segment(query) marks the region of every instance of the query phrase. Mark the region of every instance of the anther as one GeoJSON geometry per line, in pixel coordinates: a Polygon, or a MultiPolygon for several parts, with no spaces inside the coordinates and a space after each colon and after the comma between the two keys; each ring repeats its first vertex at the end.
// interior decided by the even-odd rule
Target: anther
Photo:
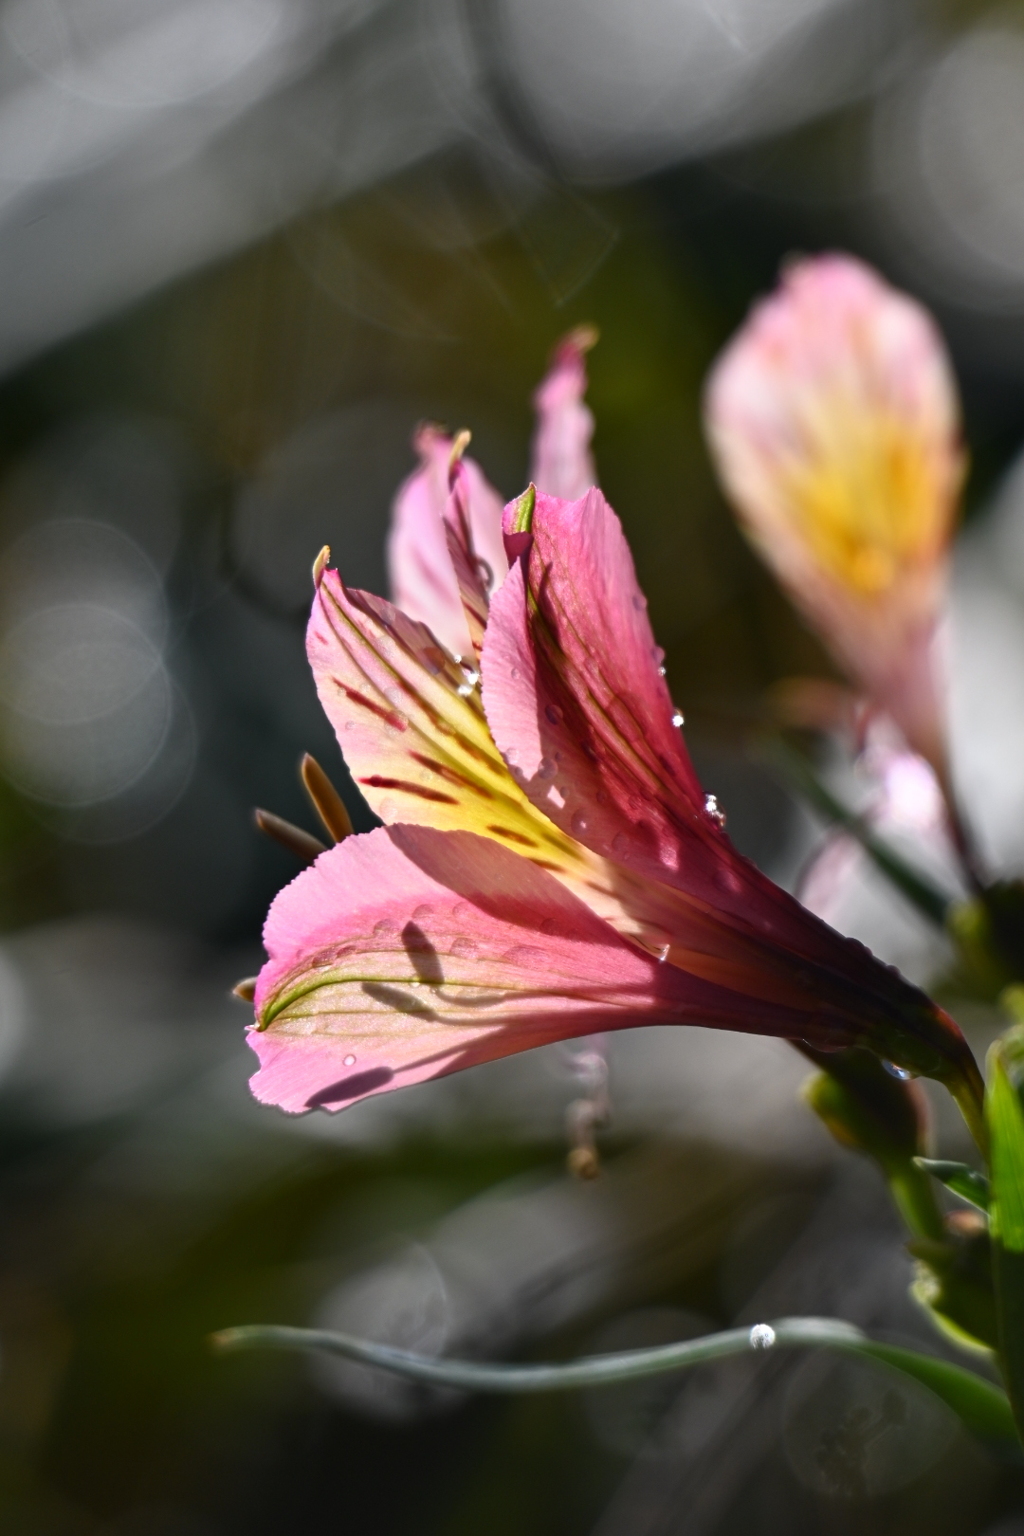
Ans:
{"type": "Polygon", "coordinates": [[[346,807],[340,795],[324,771],[315,759],[308,753],[302,757],[300,764],[300,775],[304,787],[325,829],[335,843],[339,843],[352,834],[353,826],[346,807]]]}
{"type": "Polygon", "coordinates": [[[289,850],[305,863],[311,863],[322,853],[326,851],[326,846],[313,835],[266,810],[258,807],[254,813],[255,824],[260,831],[289,850]]]}

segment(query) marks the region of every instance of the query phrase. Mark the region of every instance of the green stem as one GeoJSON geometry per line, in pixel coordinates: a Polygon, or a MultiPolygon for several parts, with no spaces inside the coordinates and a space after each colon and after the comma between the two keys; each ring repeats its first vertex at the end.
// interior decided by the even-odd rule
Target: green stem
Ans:
{"type": "Polygon", "coordinates": [[[802,1348],[830,1347],[869,1358],[924,1385],[950,1407],[974,1433],[985,1441],[1009,1447],[1017,1444],[1012,1413],[1006,1395],[999,1388],[959,1366],[914,1351],[873,1341],[854,1325],[833,1319],[783,1318],[772,1323],[733,1329],[689,1341],[609,1355],[588,1357],[566,1364],[504,1365],[424,1356],[340,1333],[272,1325],[253,1325],[227,1329],[213,1336],[214,1347],[227,1351],[257,1348],[324,1351],[412,1379],[455,1389],[515,1394],[591,1388],[664,1373],[739,1354],[762,1353],[779,1347],[802,1348]]]}
{"type": "Polygon", "coordinates": [[[887,844],[873,833],[863,820],[840,801],[825,784],[806,757],[783,738],[775,736],[766,741],[762,748],[762,754],[766,761],[791,788],[801,795],[830,824],[841,827],[858,841],[875,865],[918,910],[938,927],[943,928],[953,898],[908,863],[887,844]]]}

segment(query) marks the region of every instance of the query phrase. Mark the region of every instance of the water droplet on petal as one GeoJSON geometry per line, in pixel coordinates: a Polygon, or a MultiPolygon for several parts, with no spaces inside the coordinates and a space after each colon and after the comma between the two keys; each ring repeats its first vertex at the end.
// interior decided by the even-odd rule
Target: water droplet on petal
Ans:
{"type": "Polygon", "coordinates": [[[382,919],[375,924],[373,931],[374,937],[385,937],[397,931],[397,926],[395,922],[389,919],[382,919]]]}
{"type": "Polygon", "coordinates": [[[480,674],[478,670],[472,667],[463,664],[463,670],[467,684],[472,688],[479,682],[480,674]]]}
{"type": "Polygon", "coordinates": [[[726,813],[718,806],[717,797],[713,794],[707,794],[705,798],[705,810],[707,814],[715,823],[719,828],[724,828],[726,824],[726,813]]]}
{"type": "Polygon", "coordinates": [[[666,669],[664,665],[659,665],[657,669],[659,676],[664,677],[666,676],[666,669]]]}
{"type": "Polygon", "coordinates": [[[660,949],[657,956],[659,963],[664,963],[667,959],[670,949],[670,944],[665,944],[660,949]]]}
{"type": "Polygon", "coordinates": [[[350,1067],[356,1064],[356,1058],[354,1054],[349,1054],[344,1057],[343,1066],[350,1067]]]}
{"type": "Polygon", "coordinates": [[[454,956],[465,958],[474,958],[478,952],[478,947],[476,943],[467,937],[459,936],[452,943],[450,953],[454,956]]]}
{"type": "Polygon", "coordinates": [[[471,696],[474,690],[472,685],[467,682],[458,686],[456,691],[459,696],[465,698],[471,696]]]}
{"type": "Polygon", "coordinates": [[[632,599],[632,606],[637,611],[643,611],[647,606],[647,599],[640,593],[636,593],[632,599]]]}
{"type": "Polygon", "coordinates": [[[675,710],[671,718],[671,722],[674,727],[681,728],[685,722],[685,718],[683,712],[679,710],[675,710]]]}
{"type": "Polygon", "coordinates": [[[750,1329],[749,1340],[751,1348],[757,1350],[765,1350],[771,1348],[776,1342],[775,1330],[769,1325],[763,1323],[755,1325],[750,1329]]]}
{"type": "Polygon", "coordinates": [[[571,828],[573,833],[577,836],[582,836],[588,829],[589,824],[585,815],[581,812],[577,811],[571,818],[571,828]]]}
{"type": "Polygon", "coordinates": [[[553,778],[557,770],[555,762],[550,758],[545,756],[541,758],[536,771],[536,776],[542,780],[548,780],[553,778]]]}
{"type": "Polygon", "coordinates": [[[612,841],[612,851],[620,855],[624,855],[629,851],[631,844],[631,840],[628,835],[622,832],[617,832],[612,841]]]}
{"type": "Polygon", "coordinates": [[[510,676],[513,681],[518,680],[520,676],[519,669],[514,666],[510,668],[510,676]]]}
{"type": "Polygon", "coordinates": [[[907,1081],[912,1077],[912,1073],[908,1070],[899,1066],[892,1062],[885,1060],[883,1065],[887,1073],[894,1078],[900,1081],[907,1081]]]}
{"type": "Polygon", "coordinates": [[[419,905],[412,911],[412,918],[415,923],[422,923],[431,920],[435,915],[435,908],[427,902],[419,905]]]}
{"type": "Polygon", "coordinates": [[[656,644],[653,649],[653,657],[660,670],[666,654],[664,649],[656,644]]]}
{"type": "Polygon", "coordinates": [[[544,712],[547,719],[552,725],[558,725],[562,722],[564,714],[563,710],[558,706],[554,704],[547,704],[544,712]]]}

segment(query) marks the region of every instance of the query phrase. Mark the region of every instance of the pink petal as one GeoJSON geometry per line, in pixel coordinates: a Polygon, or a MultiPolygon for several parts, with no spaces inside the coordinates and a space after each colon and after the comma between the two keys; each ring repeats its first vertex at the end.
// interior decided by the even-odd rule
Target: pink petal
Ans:
{"type": "Polygon", "coordinates": [[[790,1034],[799,1037],[814,1009],[858,1023],[877,1045],[893,1027],[907,1052],[926,1042],[921,1060],[959,1061],[966,1049],[958,1031],[927,999],[857,944],[827,927],[738,854],[709,813],[673,717],[622,529],[599,490],[574,503],[537,496],[530,549],[518,560],[493,604],[483,654],[484,702],[493,737],[530,799],[586,846],[609,859],[612,883],[624,907],[665,928],[664,956],[672,966],[790,1010],[790,1034]]]}
{"type": "Polygon", "coordinates": [[[426,627],[412,622],[385,600],[344,587],[335,571],[326,571],[318,589],[307,634],[307,649],[321,702],[335,730],[349,769],[371,807],[387,825],[399,822],[475,832],[508,846],[558,877],[600,915],[656,952],[664,946],[666,929],[673,926],[661,910],[669,896],[653,899],[641,881],[624,875],[572,837],[565,836],[522,792],[491,739],[478,694],[464,669],[449,659],[426,627]]]}
{"type": "MultiPolygon", "coordinates": [[[[413,442],[422,464],[401,486],[395,501],[387,554],[394,604],[411,618],[426,624],[453,655],[471,655],[471,643],[446,537],[444,519],[449,496],[449,470],[453,440],[435,427],[422,427],[413,442]]],[[[508,570],[501,535],[501,500],[472,460],[464,459],[462,465],[474,553],[487,563],[496,585],[508,570]]]]}
{"type": "MultiPolygon", "coordinates": [[[[294,1112],[330,1108],[560,1039],[653,1023],[695,1024],[801,1038],[823,1051],[869,1039],[876,1000],[852,987],[832,1005],[809,987],[798,1004],[746,995],[656,962],[628,944],[544,871],[472,834],[444,834],[426,828],[394,827],[351,839],[328,850],[281,893],[270,910],[264,937],[269,956],[256,987],[257,1028],[248,1035],[262,1067],[251,1083],[256,1097],[294,1112]]],[[[907,1017],[916,1009],[935,1031],[939,1018],[919,993],[893,977],[889,1002],[900,992],[907,1017]]],[[[948,1057],[962,1066],[963,1041],[948,1020],[948,1057]]]]}
{"type": "Polygon", "coordinates": [[[577,499],[598,482],[590,447],[595,419],[584,402],[587,385],[585,355],[596,339],[596,333],[589,327],[580,327],[562,339],[555,351],[549,371],[534,395],[537,422],[532,451],[532,479],[539,491],[568,499],[577,499]]]}
{"type": "MultiPolygon", "coordinates": [[[[449,557],[458,592],[471,649],[463,655],[479,658],[488,614],[490,593],[494,577],[491,567],[477,555],[473,539],[470,512],[470,489],[468,472],[464,463],[460,462],[451,471],[451,490],[444,510],[444,529],[449,557]]],[[[507,564],[501,573],[502,580],[507,569],[507,564]]]]}
{"type": "Polygon", "coordinates": [[[526,793],[558,826],[599,853],[628,862],[654,877],[679,864],[680,825],[704,818],[704,799],[680,732],[673,723],[674,707],[658,668],[660,660],[626,541],[617,518],[596,488],[574,503],[538,494],[533,519],[531,548],[512,571],[493,602],[482,662],[485,710],[494,739],[526,793]]]}
{"type": "MultiPolygon", "coordinates": [[[[257,1098],[296,1113],[314,1107],[338,1108],[371,1094],[420,1081],[559,1039],[658,1022],[703,1023],[781,1034],[792,1028],[793,1014],[688,976],[634,949],[552,878],[520,857],[470,834],[443,834],[424,828],[396,827],[349,839],[326,852],[276,897],[263,935],[269,957],[255,989],[258,1026],[248,1037],[262,1064],[251,1085],[257,1098]]],[[[836,1043],[835,1027],[823,1017],[806,1025],[820,1042],[836,1043]]]]}

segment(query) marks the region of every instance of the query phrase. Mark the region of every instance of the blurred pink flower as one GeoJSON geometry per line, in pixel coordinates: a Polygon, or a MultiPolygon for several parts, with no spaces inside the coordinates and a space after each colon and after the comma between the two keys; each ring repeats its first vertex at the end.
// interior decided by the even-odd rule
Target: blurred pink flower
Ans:
{"type": "MultiPolygon", "coordinates": [[[[321,569],[306,641],[318,691],[356,781],[386,826],[328,849],[276,898],[264,929],[268,957],[255,990],[256,1097],[292,1111],[332,1107],[555,1040],[652,1023],[700,1024],[806,1040],[824,1050],[865,1043],[906,1067],[947,1080],[962,1099],[978,1096],[977,1070],[957,1027],[917,989],[815,918],[737,853],[722,830],[722,816],[699,787],[659,665],[659,656],[620,524],[598,489],[573,502],[531,491],[505,509],[506,544],[513,566],[485,612],[481,673],[474,662],[456,661],[430,628],[321,569]]],[[[487,608],[457,465],[442,520],[471,635],[487,608]]]]}
{"type": "Polygon", "coordinates": [[[898,724],[908,743],[945,777],[944,730],[934,671],[933,640],[946,580],[946,556],[965,465],[955,384],[942,341],[928,313],[860,262],[842,255],[826,255],[792,264],[775,294],[761,302],[716,363],[706,391],[706,428],[721,477],[751,540],[845,669],[898,724]]]}

